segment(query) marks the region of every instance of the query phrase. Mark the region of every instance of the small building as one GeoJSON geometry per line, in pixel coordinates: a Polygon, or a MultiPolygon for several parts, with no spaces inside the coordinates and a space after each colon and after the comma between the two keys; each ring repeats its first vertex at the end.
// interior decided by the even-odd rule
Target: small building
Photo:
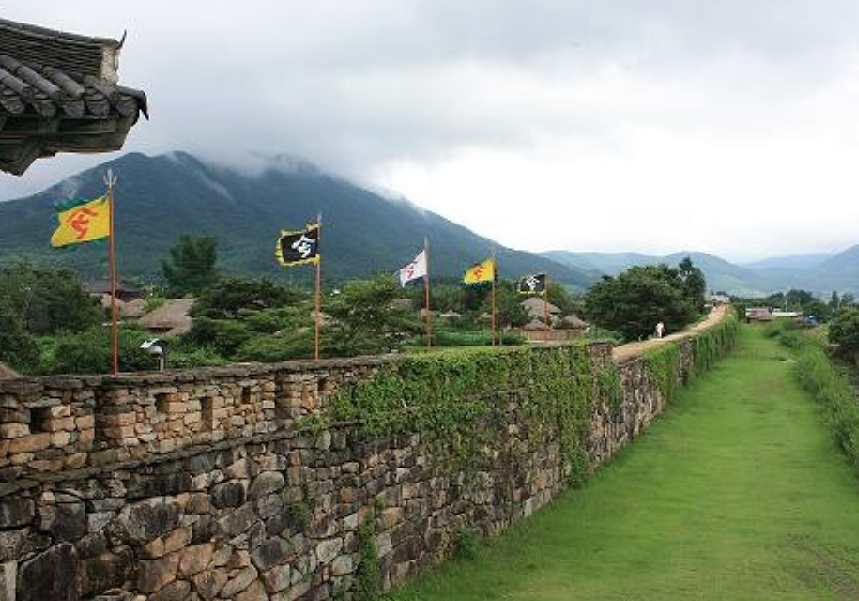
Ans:
{"type": "Polygon", "coordinates": [[[745,322],[749,323],[753,321],[758,322],[762,322],[771,321],[774,317],[772,307],[749,307],[744,310],[745,322]]]}
{"type": "Polygon", "coordinates": [[[169,299],[161,306],[140,318],[137,322],[151,332],[167,336],[184,334],[191,330],[192,323],[191,310],[194,300],[189,298],[169,299]]]}
{"type": "Polygon", "coordinates": [[[559,319],[561,315],[561,311],[559,307],[547,301],[541,297],[534,296],[526,298],[519,303],[524,309],[530,319],[539,319],[545,322],[548,318],[548,323],[553,323],[559,319]]]}
{"type": "MultiPolygon", "coordinates": [[[[128,301],[136,299],[141,299],[145,297],[145,291],[122,282],[117,282],[115,286],[116,298],[122,301],[128,301]]],[[[104,279],[88,282],[85,286],[88,293],[95,296],[106,296],[110,297],[113,290],[110,280],[104,279]]]]}
{"type": "Polygon", "coordinates": [[[528,324],[524,325],[521,329],[525,331],[531,332],[538,331],[546,331],[551,329],[545,322],[540,319],[535,317],[528,324]]]}
{"type": "Polygon", "coordinates": [[[589,323],[575,315],[569,315],[562,318],[559,325],[561,329],[571,330],[577,332],[587,332],[590,327],[589,323]]]}

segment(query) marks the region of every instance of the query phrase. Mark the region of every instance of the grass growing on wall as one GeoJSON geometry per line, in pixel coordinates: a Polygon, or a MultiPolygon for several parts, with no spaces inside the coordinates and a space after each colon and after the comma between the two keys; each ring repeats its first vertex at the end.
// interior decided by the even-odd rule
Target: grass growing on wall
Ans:
{"type": "Polygon", "coordinates": [[[584,489],[566,495],[477,550],[476,559],[452,562],[389,595],[395,601],[475,601],[494,598],[512,601],[565,601],[571,599],[657,601],[783,599],[815,601],[854,598],[859,586],[859,515],[856,511],[856,481],[831,444],[815,404],[792,376],[794,355],[751,328],[742,327],[737,352],[677,395],[667,413],[641,438],[598,473],[584,489]]]}
{"type": "MultiPolygon", "coordinates": [[[[594,367],[588,344],[544,348],[522,347],[452,349],[445,351],[407,356],[382,368],[373,379],[345,387],[332,400],[328,421],[357,421],[366,436],[382,436],[412,433],[447,438],[462,462],[474,461],[481,446],[494,442],[498,426],[514,418],[525,419],[536,432],[556,432],[567,464],[568,484],[577,485],[587,480],[591,467],[587,452],[588,427],[593,403],[603,399],[614,414],[618,411],[621,398],[619,375],[615,364],[594,367]]],[[[703,371],[728,352],[736,338],[738,321],[733,315],[714,328],[694,335],[695,355],[691,372],[703,371]]],[[[681,383],[678,378],[680,351],[675,343],[661,345],[645,354],[644,360],[651,375],[668,401],[672,399],[681,383]]]]}
{"type": "Polygon", "coordinates": [[[363,434],[370,436],[389,435],[418,432],[428,437],[444,436],[456,442],[462,461],[477,457],[476,449],[492,441],[497,432],[491,426],[500,426],[515,413],[539,430],[556,429],[561,440],[562,450],[570,466],[570,481],[579,483],[587,477],[586,435],[590,408],[593,374],[587,345],[549,348],[460,349],[407,357],[381,369],[374,379],[344,388],[332,399],[330,419],[334,421],[358,420],[363,434]]]}
{"type": "Polygon", "coordinates": [[[720,359],[724,358],[734,347],[739,330],[739,321],[733,311],[717,325],[703,332],[697,333],[691,336],[692,352],[692,362],[685,374],[685,379],[681,379],[680,370],[681,352],[678,344],[663,344],[648,350],[642,355],[647,371],[659,388],[666,402],[670,403],[675,397],[681,385],[691,381],[698,375],[707,371],[720,359]]]}
{"type": "Polygon", "coordinates": [[[827,355],[823,341],[807,331],[787,322],[778,322],[767,326],[766,333],[797,354],[795,373],[800,383],[815,399],[819,403],[836,444],[846,457],[855,473],[859,476],[859,400],[855,391],[848,378],[827,355]]]}

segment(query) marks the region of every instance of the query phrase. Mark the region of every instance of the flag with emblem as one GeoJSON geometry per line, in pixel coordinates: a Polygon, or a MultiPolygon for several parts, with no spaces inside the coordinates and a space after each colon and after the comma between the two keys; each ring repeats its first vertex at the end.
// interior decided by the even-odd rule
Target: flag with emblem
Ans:
{"type": "Polygon", "coordinates": [[[471,266],[464,273],[464,284],[477,284],[485,282],[494,282],[496,278],[496,266],[494,257],[490,257],[481,262],[471,266]]]}
{"type": "Polygon", "coordinates": [[[537,274],[533,274],[522,277],[517,283],[517,292],[521,294],[542,294],[546,288],[546,273],[539,273],[537,274]]]}
{"type": "Polygon", "coordinates": [[[400,284],[405,287],[408,282],[422,278],[427,274],[427,268],[426,251],[424,250],[419,253],[414,259],[414,260],[398,271],[400,284]]]}
{"type": "Polygon", "coordinates": [[[275,254],[281,265],[288,267],[311,263],[319,263],[319,223],[316,224],[308,224],[304,230],[296,231],[282,231],[276,245],[275,254]]]}
{"type": "Polygon", "coordinates": [[[107,238],[111,235],[111,204],[109,194],[90,200],[75,200],[63,201],[55,204],[55,210],[57,211],[58,225],[51,238],[51,246],[60,247],[107,238]]]}

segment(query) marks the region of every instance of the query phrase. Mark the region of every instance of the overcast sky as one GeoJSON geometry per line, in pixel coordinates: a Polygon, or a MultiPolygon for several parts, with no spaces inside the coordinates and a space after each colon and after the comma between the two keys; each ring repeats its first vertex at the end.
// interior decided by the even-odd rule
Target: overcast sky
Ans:
{"type": "Polygon", "coordinates": [[[665,253],[701,250],[736,262],[787,254],[841,251],[859,243],[859,6],[855,0],[247,0],[101,1],[7,0],[0,12],[4,18],[95,37],[119,38],[128,31],[119,66],[120,83],[147,92],[151,119],[136,124],[119,154],[67,155],[37,161],[21,179],[0,173],[0,201],[34,193],[69,175],[131,150],[153,155],[183,149],[204,158],[246,164],[258,156],[293,154],[364,186],[391,191],[508,247],[537,252],[548,250],[665,253]]]}

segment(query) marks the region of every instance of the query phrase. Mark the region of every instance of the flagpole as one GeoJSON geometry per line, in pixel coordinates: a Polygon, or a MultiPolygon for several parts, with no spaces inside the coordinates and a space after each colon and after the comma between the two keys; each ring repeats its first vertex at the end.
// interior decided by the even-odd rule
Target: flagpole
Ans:
{"type": "Polygon", "coordinates": [[[424,256],[426,267],[426,272],[424,275],[424,284],[426,316],[425,321],[427,343],[426,345],[428,349],[432,347],[432,325],[431,318],[430,295],[430,288],[429,247],[428,240],[425,236],[424,245],[424,256]]]}
{"type": "Polygon", "coordinates": [[[319,361],[319,347],[321,312],[320,306],[321,304],[321,265],[321,212],[317,217],[317,247],[315,279],[314,322],[314,360],[319,361]]]}
{"type": "Polygon", "coordinates": [[[492,346],[496,346],[497,336],[497,297],[496,284],[498,276],[498,265],[494,248],[492,255],[493,263],[493,274],[491,294],[492,296],[492,313],[491,317],[492,325],[492,346]]]}
{"type": "Polygon", "coordinates": [[[544,304],[544,317],[547,327],[544,331],[544,344],[548,344],[550,324],[548,305],[548,301],[549,279],[548,272],[544,276],[544,288],[543,292],[544,304]]]}
{"type": "Polygon", "coordinates": [[[116,287],[115,242],[115,216],[114,195],[113,191],[117,179],[111,169],[108,170],[104,180],[107,187],[109,212],[110,210],[108,257],[111,298],[112,330],[112,372],[115,376],[118,372],[119,339],[118,334],[118,314],[116,298],[116,287]]]}

